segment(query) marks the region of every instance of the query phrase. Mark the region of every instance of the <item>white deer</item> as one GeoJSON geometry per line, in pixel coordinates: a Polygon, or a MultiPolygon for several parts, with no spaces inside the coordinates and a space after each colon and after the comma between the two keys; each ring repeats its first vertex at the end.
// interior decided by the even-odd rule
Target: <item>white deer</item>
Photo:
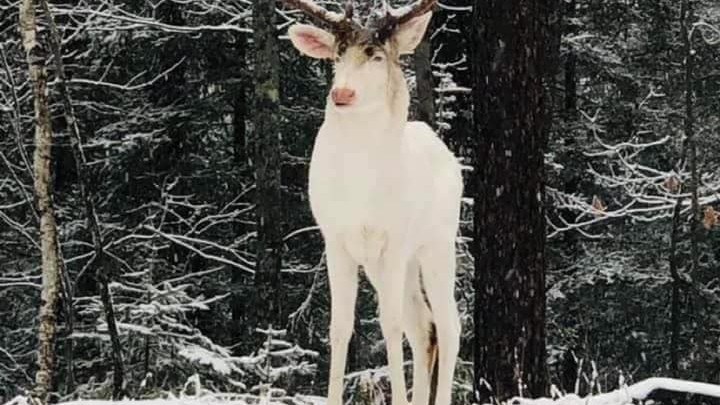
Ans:
{"type": "Polygon", "coordinates": [[[402,346],[403,332],[408,339],[413,355],[413,405],[428,405],[432,369],[438,360],[436,405],[450,405],[454,371],[459,345],[460,324],[454,293],[455,269],[455,244],[463,185],[460,164],[429,126],[420,122],[408,122],[409,94],[398,56],[412,53],[427,29],[434,1],[424,0],[400,13],[389,13],[370,29],[353,22],[351,8],[343,15],[327,11],[309,0],[286,0],[286,2],[330,26],[328,31],[309,25],[297,24],[290,27],[288,36],[299,51],[313,58],[333,60],[335,69],[333,86],[327,101],[324,120],[314,144],[309,175],[309,192],[312,211],[325,241],[331,299],[330,341],[331,353],[328,405],[341,405],[348,344],[352,333],[360,266],[378,293],[380,325],[385,339],[392,391],[392,405],[407,405],[402,346]]]}

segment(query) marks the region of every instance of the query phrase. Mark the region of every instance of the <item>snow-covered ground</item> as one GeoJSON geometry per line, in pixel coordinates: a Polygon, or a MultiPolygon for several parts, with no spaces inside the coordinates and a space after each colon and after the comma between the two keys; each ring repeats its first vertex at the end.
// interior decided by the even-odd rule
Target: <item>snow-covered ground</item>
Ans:
{"type": "MultiPolygon", "coordinates": [[[[711,397],[720,398],[720,385],[667,378],[649,378],[638,383],[605,393],[582,397],[574,394],[558,395],[554,398],[538,398],[534,399],[517,397],[508,400],[507,405],[623,405],[630,404],[647,399],[653,393],[659,391],[667,391],[700,395],[711,397]]],[[[283,397],[277,398],[266,395],[262,395],[219,393],[209,393],[202,389],[198,379],[190,379],[186,385],[186,389],[190,387],[203,394],[196,396],[177,396],[169,395],[165,398],[137,400],[126,399],[117,401],[88,399],[63,402],[57,405],[287,405],[291,403],[295,405],[326,405],[326,398],[317,396],[297,395],[293,397],[283,397]]],[[[29,398],[22,396],[18,396],[2,405],[33,405],[29,398]]]]}
{"type": "MultiPolygon", "coordinates": [[[[181,396],[179,397],[169,396],[165,398],[138,400],[132,400],[128,399],[115,401],[107,400],[95,400],[91,399],[63,402],[57,405],[287,405],[287,398],[278,399],[274,398],[260,397],[254,395],[232,394],[207,394],[199,396],[181,396]]],[[[310,396],[298,396],[292,397],[292,402],[299,405],[325,405],[326,401],[324,397],[310,396]]],[[[18,396],[2,405],[33,405],[28,397],[18,396]]]]}

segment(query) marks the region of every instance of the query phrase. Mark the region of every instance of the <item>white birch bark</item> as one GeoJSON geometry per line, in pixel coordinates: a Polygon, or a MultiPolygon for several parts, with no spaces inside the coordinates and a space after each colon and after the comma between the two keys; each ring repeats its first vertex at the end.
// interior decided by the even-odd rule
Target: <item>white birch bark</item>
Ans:
{"type": "Polygon", "coordinates": [[[33,161],[35,198],[40,218],[42,286],[38,328],[38,368],[35,378],[35,389],[33,394],[36,400],[46,404],[52,387],[52,377],[54,369],[54,347],[56,331],[56,315],[60,284],[57,233],[52,200],[51,165],[52,132],[48,100],[47,75],[45,67],[46,54],[44,50],[37,41],[36,30],[35,4],[33,0],[21,0],[19,12],[19,21],[23,44],[26,52],[30,78],[33,86],[35,117],[35,147],[33,161]]]}

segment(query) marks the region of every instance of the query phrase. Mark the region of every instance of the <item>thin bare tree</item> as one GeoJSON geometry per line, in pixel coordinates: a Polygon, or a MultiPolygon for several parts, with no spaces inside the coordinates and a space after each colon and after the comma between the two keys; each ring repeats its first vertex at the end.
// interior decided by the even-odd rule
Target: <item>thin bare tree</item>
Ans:
{"type": "Polygon", "coordinates": [[[24,0],[20,3],[19,14],[19,21],[23,44],[26,54],[30,79],[33,85],[35,120],[35,147],[33,160],[35,197],[40,218],[42,285],[40,313],[38,327],[38,347],[37,356],[38,368],[35,378],[35,389],[33,394],[36,400],[46,404],[51,388],[54,367],[54,347],[56,331],[56,313],[60,288],[60,282],[57,235],[57,228],[54,214],[51,179],[51,152],[53,137],[48,99],[47,72],[45,68],[46,52],[37,39],[37,28],[34,0],[24,0]]]}
{"type": "Polygon", "coordinates": [[[50,30],[50,43],[54,59],[58,84],[62,99],[64,117],[71,134],[71,144],[77,172],[79,186],[84,205],[88,230],[92,236],[94,251],[94,263],[97,269],[97,279],[111,343],[111,356],[113,364],[113,398],[118,399],[123,395],[124,377],[124,368],[122,351],[109,284],[111,271],[109,259],[105,251],[105,245],[98,220],[97,210],[94,203],[89,181],[87,160],[82,145],[82,139],[66,78],[64,64],[62,60],[62,43],[59,32],[48,4],[47,0],[40,0],[41,5],[49,24],[50,30]]]}

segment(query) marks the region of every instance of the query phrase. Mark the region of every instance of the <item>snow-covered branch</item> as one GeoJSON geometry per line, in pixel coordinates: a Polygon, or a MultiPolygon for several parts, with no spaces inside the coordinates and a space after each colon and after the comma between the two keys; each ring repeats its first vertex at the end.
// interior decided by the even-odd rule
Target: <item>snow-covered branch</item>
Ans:
{"type": "Polygon", "coordinates": [[[615,390],[611,392],[583,397],[573,394],[563,396],[554,399],[548,398],[533,399],[516,397],[507,402],[513,405],[621,405],[630,404],[637,400],[641,401],[648,399],[651,394],[658,391],[667,391],[700,395],[716,398],[720,398],[720,385],[688,381],[670,378],[649,378],[638,383],[615,390]]]}

